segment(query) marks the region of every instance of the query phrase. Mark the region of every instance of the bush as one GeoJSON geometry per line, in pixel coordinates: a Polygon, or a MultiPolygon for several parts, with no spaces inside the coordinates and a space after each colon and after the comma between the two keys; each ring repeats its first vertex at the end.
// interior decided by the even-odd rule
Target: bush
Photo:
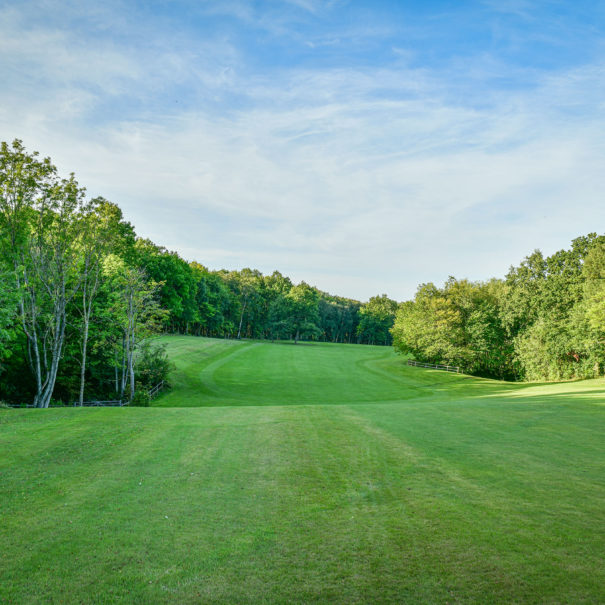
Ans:
{"type": "Polygon", "coordinates": [[[130,404],[131,406],[142,407],[149,407],[151,400],[149,393],[145,388],[138,384],[139,388],[135,392],[134,396],[130,404]]]}
{"type": "Polygon", "coordinates": [[[165,345],[152,344],[148,341],[142,344],[137,356],[136,363],[136,378],[139,385],[138,389],[143,388],[147,390],[151,389],[159,383],[166,380],[169,373],[172,369],[173,365],[168,358],[165,345]]]}

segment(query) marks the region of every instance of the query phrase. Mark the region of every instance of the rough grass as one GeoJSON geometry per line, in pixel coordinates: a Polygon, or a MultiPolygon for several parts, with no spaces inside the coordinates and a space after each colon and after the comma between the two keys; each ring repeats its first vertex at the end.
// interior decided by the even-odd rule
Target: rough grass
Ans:
{"type": "Polygon", "coordinates": [[[293,602],[344,603],[418,602],[425,603],[605,603],[605,453],[605,380],[545,385],[512,385],[405,366],[389,349],[374,347],[242,343],[181,337],[167,339],[176,366],[172,391],[159,398],[151,409],[0,410],[0,602],[273,603],[293,602]]]}

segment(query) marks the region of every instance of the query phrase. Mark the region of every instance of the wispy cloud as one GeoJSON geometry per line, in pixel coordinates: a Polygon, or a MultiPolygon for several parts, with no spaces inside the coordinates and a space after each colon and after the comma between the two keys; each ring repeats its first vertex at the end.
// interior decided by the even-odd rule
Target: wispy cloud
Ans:
{"type": "Polygon", "coordinates": [[[532,13],[535,12],[536,2],[531,0],[483,0],[482,3],[491,10],[500,13],[511,14],[529,20],[533,19],[532,13]]]}
{"type": "MultiPolygon", "coordinates": [[[[173,40],[152,19],[138,26],[154,37],[147,45],[101,35],[89,45],[70,27],[31,25],[24,10],[4,10],[0,26],[1,78],[10,84],[0,89],[0,126],[4,138],[21,137],[28,147],[52,156],[64,172],[73,170],[92,195],[102,194],[120,204],[141,234],[214,268],[252,266],[268,272],[276,268],[330,291],[363,298],[384,291],[400,299],[409,297],[419,282],[444,279],[449,273],[478,279],[500,274],[537,245],[550,251],[603,224],[602,186],[605,61],[543,71],[509,65],[488,53],[476,53],[466,63],[457,58],[442,66],[415,64],[394,55],[391,63],[338,65],[276,64],[254,69],[243,45],[224,32],[199,36],[183,30],[173,40]]],[[[242,20],[258,18],[243,3],[220,3],[223,13],[242,20]]],[[[304,2],[300,9],[312,16],[326,7],[321,2],[304,2]]],[[[101,31],[114,10],[94,15],[95,31],[101,31]]],[[[338,31],[326,30],[319,37],[325,40],[338,31]]],[[[217,2],[204,7],[216,12],[217,2]]]]}

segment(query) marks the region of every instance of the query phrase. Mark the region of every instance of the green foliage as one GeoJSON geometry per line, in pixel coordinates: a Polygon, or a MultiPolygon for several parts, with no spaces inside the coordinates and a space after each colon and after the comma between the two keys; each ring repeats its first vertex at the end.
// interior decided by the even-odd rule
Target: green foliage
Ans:
{"type": "Polygon", "coordinates": [[[78,184],[73,175],[61,179],[49,159],[39,160],[36,153],[27,153],[20,140],[15,140],[10,147],[4,142],[0,149],[0,226],[3,234],[0,238],[0,257],[5,264],[2,268],[12,273],[11,279],[18,297],[19,324],[27,340],[27,361],[35,384],[34,405],[38,407],[48,407],[52,397],[64,348],[68,320],[67,308],[80,287],[78,235],[78,218],[84,207],[84,191],[78,184]]]}
{"type": "Polygon", "coordinates": [[[605,340],[605,241],[599,241],[590,249],[586,257],[583,269],[584,287],[584,309],[589,329],[591,330],[593,337],[599,341],[605,340]]]}
{"type": "Polygon", "coordinates": [[[485,283],[450,278],[441,290],[433,284],[421,285],[414,300],[400,305],[392,331],[395,349],[402,353],[410,354],[422,361],[462,366],[464,372],[509,379],[513,373],[512,345],[499,317],[499,306],[504,290],[504,284],[496,279],[485,283]]]}
{"type": "Polygon", "coordinates": [[[154,357],[144,344],[151,335],[164,331],[231,338],[318,340],[337,342],[388,342],[385,319],[372,300],[360,314],[361,303],[322,292],[303,283],[297,285],[278,272],[265,276],[255,269],[211,271],[196,262],[187,263],[176,253],[138,237],[118,206],[101,197],[88,200],[73,175],[62,179],[49,158],[40,158],[37,152],[29,153],[18,139],[11,144],[1,143],[0,154],[0,395],[11,401],[33,400],[43,408],[53,399],[72,402],[87,399],[134,396],[139,385],[148,384],[150,375],[167,372],[160,353],[154,357]]]}
{"type": "Polygon", "coordinates": [[[499,378],[560,379],[600,375],[605,366],[605,236],[589,235],[575,239],[570,248],[546,257],[537,249],[506,275],[505,279],[476,282],[451,278],[440,288],[431,283],[420,285],[414,299],[398,305],[384,294],[365,303],[331,295],[303,282],[297,285],[277,271],[267,276],[254,269],[212,271],[197,262],[186,263],[178,254],[137,236],[132,226],[124,220],[120,208],[101,197],[87,201],[73,174],[62,179],[49,159],[27,152],[19,139],[0,148],[0,396],[15,402],[27,398],[44,408],[53,397],[66,401],[136,393],[137,384],[145,384],[154,364],[162,368],[161,353],[155,359],[143,343],[160,331],[227,338],[282,339],[390,345],[421,360],[459,365],[468,373],[499,378]]]}
{"type": "Polygon", "coordinates": [[[599,312],[602,299],[601,258],[605,237],[593,234],[573,240],[571,250],[562,250],[539,262],[540,270],[535,270],[537,253],[526,259],[518,269],[511,269],[507,278],[508,296],[503,309],[507,330],[514,339],[515,347],[514,354],[522,376],[530,380],[554,380],[576,378],[598,375],[605,359],[603,355],[602,337],[599,332],[603,325],[599,312]],[[524,317],[524,321],[518,321],[518,317],[524,317]]]}
{"type": "Polygon", "coordinates": [[[450,278],[441,290],[432,284],[421,285],[414,300],[400,306],[392,333],[396,349],[424,361],[461,365],[467,373],[503,378],[523,378],[529,380],[557,380],[597,376],[602,372],[605,358],[605,237],[593,234],[573,240],[570,250],[561,250],[546,259],[539,250],[526,257],[518,267],[512,267],[504,280],[476,283],[450,278]]]}
{"type": "Polygon", "coordinates": [[[151,402],[151,398],[148,391],[141,387],[143,385],[137,385],[137,388],[133,396],[130,401],[130,405],[136,407],[149,407],[151,402]]]}
{"type": "Polygon", "coordinates": [[[321,332],[319,325],[319,312],[318,308],[319,298],[319,292],[304,282],[291,288],[285,297],[288,325],[290,333],[296,344],[300,338],[314,339],[318,337],[321,332]]]}
{"type": "Polygon", "coordinates": [[[454,302],[445,290],[441,290],[430,283],[421,285],[418,290],[414,302],[407,302],[400,306],[393,329],[394,347],[400,352],[413,355],[420,360],[435,363],[460,364],[466,361],[466,351],[464,347],[461,314],[454,302]]]}
{"type": "Polygon", "coordinates": [[[159,300],[160,306],[168,311],[165,321],[173,331],[186,330],[187,326],[198,319],[198,309],[196,304],[197,286],[194,274],[191,266],[174,252],[170,252],[163,248],[154,244],[148,240],[139,239],[135,246],[136,262],[137,266],[144,270],[146,275],[160,285],[159,292],[159,300]]]}
{"type": "Polygon", "coordinates": [[[322,331],[321,339],[324,341],[333,342],[350,343],[355,341],[360,314],[361,303],[357,301],[321,293],[318,307],[319,317],[320,315],[319,324],[322,331]]]}
{"type": "Polygon", "coordinates": [[[360,316],[360,320],[356,330],[361,343],[390,345],[392,343],[392,339],[390,331],[393,326],[397,307],[397,302],[388,298],[385,293],[381,296],[374,296],[365,304],[361,308],[359,312],[360,316]]]}
{"type": "Polygon", "coordinates": [[[11,284],[11,276],[9,272],[0,273],[0,373],[3,369],[2,362],[12,355],[11,345],[16,337],[16,329],[14,324],[17,316],[17,310],[18,296],[11,284]]]}
{"type": "Polygon", "coordinates": [[[144,341],[140,347],[137,354],[135,367],[137,384],[146,390],[153,388],[162,381],[167,381],[169,373],[174,368],[173,363],[169,360],[166,349],[166,345],[151,341],[144,341]]]}

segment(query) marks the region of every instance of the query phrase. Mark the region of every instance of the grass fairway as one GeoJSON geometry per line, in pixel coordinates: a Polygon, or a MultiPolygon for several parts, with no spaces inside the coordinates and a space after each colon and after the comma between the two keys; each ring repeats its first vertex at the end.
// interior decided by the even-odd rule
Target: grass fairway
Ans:
{"type": "Polygon", "coordinates": [[[159,397],[153,408],[17,410],[0,410],[0,603],[123,603],[605,603],[605,380],[546,385],[513,385],[409,367],[388,348],[341,345],[294,345],[172,337],[167,340],[176,366],[172,391],[159,397]]]}

